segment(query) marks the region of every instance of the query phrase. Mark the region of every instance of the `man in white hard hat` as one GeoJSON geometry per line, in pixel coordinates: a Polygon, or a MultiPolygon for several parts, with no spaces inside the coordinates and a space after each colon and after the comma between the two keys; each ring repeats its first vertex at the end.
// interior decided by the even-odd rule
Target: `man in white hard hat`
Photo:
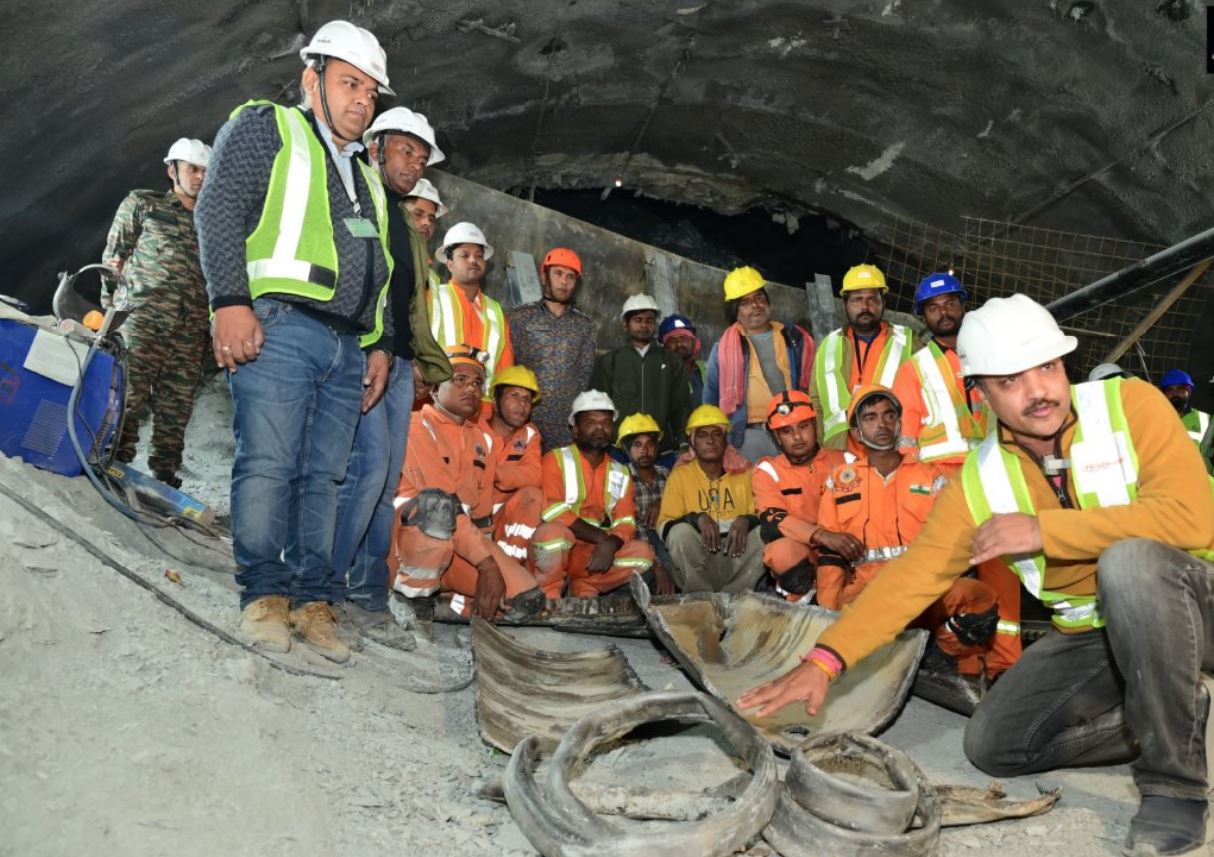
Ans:
{"type": "MultiPolygon", "coordinates": [[[[125,396],[126,414],[116,456],[122,462],[134,460],[143,412],[150,408],[154,421],[148,465],[157,479],[178,488],[182,483],[177,473],[181,465],[185,435],[200,378],[200,360],[208,334],[206,290],[200,263],[193,213],[212,151],[202,140],[182,138],[173,143],[164,159],[172,186],[171,191],[134,190],[122,201],[111,227],[102,259],[123,273],[128,285],[128,302],[132,313],[122,328],[128,356],[125,396]]],[[[102,297],[107,306],[112,299],[107,290],[102,297]]]]}
{"type": "Polygon", "coordinates": [[[344,477],[359,417],[380,399],[388,381],[395,330],[388,292],[392,273],[387,194],[377,173],[357,157],[380,94],[390,94],[385,53],[371,33],[343,20],[323,25],[301,52],[303,105],[290,108],[259,100],[239,106],[219,133],[209,175],[196,210],[202,262],[213,313],[213,353],[216,364],[226,369],[235,407],[231,516],[242,609],[241,630],[253,644],[281,653],[291,646],[291,632],[326,658],[342,663],[349,658],[349,647],[335,636],[332,608],[332,556],[338,482],[344,477]]]}
{"type": "Polygon", "coordinates": [[[394,266],[389,294],[396,331],[391,344],[395,356],[384,397],[361,416],[339,497],[333,552],[334,584],[332,597],[340,638],[357,648],[364,636],[391,647],[408,649],[416,645],[412,635],[398,625],[388,607],[389,570],[387,562],[395,514],[393,504],[406,451],[414,391],[414,365],[428,384],[436,385],[451,376],[450,362],[431,334],[424,295],[428,282],[429,265],[425,240],[408,206],[425,169],[445,159],[426,117],[400,106],[381,113],[362,136],[373,168],[383,181],[388,200],[389,235],[394,266]]]}
{"type": "Polygon", "coordinates": [[[628,297],[621,310],[620,317],[627,339],[624,345],[599,357],[596,361],[590,379],[591,388],[604,391],[614,401],[621,414],[646,413],[655,419],[662,430],[660,453],[678,451],[692,406],[684,364],[680,356],[655,341],[659,308],[655,300],[645,293],[628,297]]]}
{"type": "Polygon", "coordinates": [[[482,417],[487,419],[492,411],[492,385],[496,373],[515,364],[509,326],[501,303],[484,293],[483,283],[494,249],[480,229],[470,222],[458,222],[448,229],[436,254],[439,260],[449,269],[450,280],[428,288],[427,297],[431,333],[444,349],[460,345],[472,346],[487,355],[485,386],[482,392],[482,417]]]}
{"type": "Polygon", "coordinates": [[[573,431],[574,443],[550,451],[542,459],[542,478],[546,507],[542,514],[543,524],[534,531],[531,563],[542,586],[550,587],[552,581],[567,577],[571,597],[593,597],[624,587],[632,573],[645,574],[654,562],[654,548],[637,538],[635,492],[629,467],[609,456],[619,414],[609,395],[595,388],[581,393],[574,401],[568,421],[573,431]]]}
{"type": "Polygon", "coordinates": [[[1002,556],[1030,592],[1053,609],[1054,630],[1032,645],[986,694],[965,730],[965,753],[979,769],[1000,777],[1129,760],[1142,801],[1129,829],[1125,852],[1136,856],[1186,854],[1202,844],[1207,812],[1207,747],[1211,699],[1200,674],[1214,665],[1214,500],[1196,449],[1177,425],[1167,400],[1150,384],[1131,378],[1069,385],[1061,357],[1076,349],[1077,339],[1063,334],[1048,311],[1024,295],[992,300],[966,315],[956,344],[963,374],[981,386],[999,426],[967,459],[960,476],[944,489],[917,540],[879,575],[788,675],[745,693],[737,702],[763,716],[795,702],[817,713],[835,676],[889,641],[971,565],[1002,556]]]}

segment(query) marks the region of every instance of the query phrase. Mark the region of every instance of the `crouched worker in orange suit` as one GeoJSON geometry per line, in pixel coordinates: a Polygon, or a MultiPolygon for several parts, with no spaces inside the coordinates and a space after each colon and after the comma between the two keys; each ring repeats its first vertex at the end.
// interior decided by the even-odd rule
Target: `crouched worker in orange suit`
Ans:
{"type": "MultiPolygon", "coordinates": [[[[522,565],[531,566],[529,550],[545,506],[542,479],[540,432],[530,421],[533,405],[541,399],[538,380],[531,370],[521,365],[514,365],[503,370],[492,380],[493,410],[487,424],[493,437],[495,458],[492,509],[494,542],[509,556],[522,565]]],[[[560,598],[564,573],[540,575],[539,584],[547,598],[560,598]]]]}
{"type": "MultiPolygon", "coordinates": [[[[921,316],[932,339],[899,368],[892,388],[903,408],[899,447],[906,457],[933,464],[949,479],[959,478],[969,450],[977,447],[990,431],[991,415],[980,388],[966,385],[956,347],[968,296],[960,282],[950,274],[932,273],[921,282],[915,295],[915,312],[921,316]]],[[[993,588],[997,594],[1000,614],[996,637],[984,659],[987,678],[993,678],[1010,668],[1022,654],[1020,631],[1021,582],[1002,559],[993,559],[976,566],[976,577],[993,588]]]]}
{"type": "Polygon", "coordinates": [[[651,545],[635,538],[635,495],[629,468],[608,456],[618,414],[608,394],[592,389],[575,397],[569,421],[573,430],[574,444],[549,451],[542,461],[542,479],[545,498],[544,523],[537,529],[531,551],[537,575],[546,582],[553,576],[568,577],[571,597],[592,597],[614,590],[627,582],[632,573],[644,574],[652,565],[655,553],[651,545]]]}
{"type": "Polygon", "coordinates": [[[752,473],[752,484],[756,508],[759,512],[760,534],[765,544],[763,562],[773,579],[777,593],[790,601],[799,601],[814,589],[816,578],[817,547],[812,540],[817,530],[818,513],[827,478],[834,468],[857,458],[851,453],[817,446],[815,413],[809,396],[801,391],[785,391],[774,396],[768,406],[766,426],[781,454],[759,459],[752,473]]]}
{"type": "Polygon", "coordinates": [[[396,569],[394,589],[409,598],[426,597],[440,590],[456,593],[452,608],[492,620],[502,607],[525,616],[543,608],[545,599],[533,575],[483,532],[492,522],[495,459],[493,435],[476,420],[480,412],[485,371],[480,352],[467,346],[450,346],[446,348],[454,376],[437,387],[433,402],[412,415],[410,442],[395,503],[401,511],[394,534],[391,567],[396,569]]]}
{"type": "MultiPolygon", "coordinates": [[[[823,547],[818,570],[818,603],[835,611],[854,600],[894,557],[900,556],[920,531],[940,489],[947,481],[938,468],[928,463],[904,460],[897,448],[902,406],[890,389],[874,385],[858,390],[848,411],[851,435],[865,447],[865,458],[836,467],[829,477],[821,502],[814,541],[823,547]]],[[[958,674],[974,676],[983,672],[983,656],[991,648],[998,621],[997,592],[982,581],[961,577],[911,625],[931,632],[940,651],[956,659],[958,674]]]]}

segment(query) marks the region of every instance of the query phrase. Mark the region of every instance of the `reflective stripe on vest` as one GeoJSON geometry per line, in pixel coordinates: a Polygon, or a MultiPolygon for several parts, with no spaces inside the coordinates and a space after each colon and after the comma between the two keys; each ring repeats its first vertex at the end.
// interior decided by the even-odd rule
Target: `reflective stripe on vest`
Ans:
{"type": "Polygon", "coordinates": [[[921,388],[921,397],[926,410],[918,437],[919,460],[928,461],[966,454],[985,438],[987,425],[987,408],[983,404],[978,415],[972,414],[963,394],[957,387],[956,376],[943,351],[934,341],[914,354],[913,363],[921,388]]]}
{"type": "MultiPolygon", "coordinates": [[[[824,339],[815,358],[815,385],[825,411],[823,426],[824,441],[829,441],[847,430],[847,412],[853,392],[849,382],[842,374],[845,358],[844,348],[851,342],[841,329],[829,333],[824,339]]],[[[889,324],[888,333],[873,376],[882,385],[892,387],[899,365],[911,357],[912,340],[909,329],[901,325],[889,324]]]]}
{"type": "MultiPolygon", "coordinates": [[[[602,522],[588,519],[580,515],[581,507],[587,495],[580,455],[575,446],[569,445],[554,451],[562,475],[564,490],[564,500],[549,506],[544,510],[541,517],[546,522],[551,521],[570,510],[592,526],[602,527],[602,522]]],[[[635,518],[629,515],[619,519],[614,518],[614,509],[627,493],[631,478],[626,466],[608,458],[608,468],[605,476],[604,497],[606,516],[611,520],[611,527],[626,523],[635,524],[635,518]]]]}
{"type": "MultiPolygon", "coordinates": [[[[324,303],[332,299],[338,281],[339,265],[330,206],[327,178],[327,157],[304,112],[263,101],[249,101],[232,112],[231,119],[250,106],[272,106],[282,144],[274,160],[258,225],[246,239],[246,269],[251,299],[273,293],[293,295],[324,303]]],[[[364,348],[382,337],[383,316],[394,263],[389,247],[386,193],[378,176],[361,161],[357,162],[373,202],[380,241],[386,264],[386,277],[377,296],[374,330],[359,337],[364,348]]]]}
{"type": "Polygon", "coordinates": [[[1204,437],[1209,427],[1211,416],[1207,413],[1192,408],[1182,419],[1182,423],[1185,425],[1188,434],[1196,443],[1200,444],[1204,437]],[[1194,420],[1189,417],[1195,415],[1196,428],[1191,427],[1194,420]]]}
{"type": "MultiPolygon", "coordinates": [[[[1072,400],[1078,419],[1070,450],[1071,472],[1080,509],[1127,505],[1137,497],[1137,460],[1121,401],[1119,377],[1072,386],[1072,400]]],[[[996,514],[1019,513],[1037,515],[1027,487],[1020,459],[1002,447],[995,429],[968,458],[962,470],[962,484],[969,509],[977,526],[996,514]]],[[[1095,628],[1104,626],[1095,597],[1069,595],[1044,589],[1046,561],[1043,551],[1031,556],[1004,559],[1029,592],[1054,610],[1053,622],[1064,629],[1095,628]]]]}
{"type": "Polygon", "coordinates": [[[500,303],[481,292],[479,316],[482,324],[483,338],[482,342],[466,342],[462,303],[454,290],[459,287],[447,282],[430,288],[430,298],[431,332],[441,347],[464,344],[471,345],[489,354],[483,391],[484,397],[491,397],[493,379],[505,350],[506,342],[506,319],[500,303]]]}

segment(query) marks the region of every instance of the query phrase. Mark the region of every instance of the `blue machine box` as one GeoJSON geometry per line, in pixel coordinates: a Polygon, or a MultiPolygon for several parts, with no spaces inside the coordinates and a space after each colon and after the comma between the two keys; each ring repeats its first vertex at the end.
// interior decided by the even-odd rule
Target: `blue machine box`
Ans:
{"type": "MultiPolygon", "coordinates": [[[[72,386],[87,351],[87,344],[31,323],[8,318],[0,319],[0,452],[40,468],[69,476],[81,475],[83,470],[73,449],[67,431],[68,404],[72,386]]],[[[123,384],[121,364],[116,364],[114,355],[99,347],[87,369],[77,405],[75,422],[81,447],[90,460],[98,460],[113,437],[121,411],[123,384]]]]}

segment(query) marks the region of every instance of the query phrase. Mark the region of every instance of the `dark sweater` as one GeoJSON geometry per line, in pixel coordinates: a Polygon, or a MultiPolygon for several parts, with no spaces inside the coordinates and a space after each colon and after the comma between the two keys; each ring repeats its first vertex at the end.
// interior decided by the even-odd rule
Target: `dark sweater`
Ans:
{"type": "MultiPolygon", "coordinates": [[[[247,108],[223,126],[217,136],[207,174],[195,211],[201,261],[212,310],[234,305],[251,305],[246,265],[245,239],[254,232],[260,220],[274,160],[282,144],[272,108],[265,105],[247,108]]],[[[378,287],[386,275],[386,261],[378,240],[354,238],[346,227],[343,219],[356,216],[336,169],[326,158],[327,181],[339,270],[335,293],[327,303],[289,295],[274,295],[279,299],[301,305],[311,313],[360,333],[374,330],[378,287]],[[371,247],[372,277],[366,277],[367,245],[371,247]]],[[[375,223],[375,206],[359,167],[354,164],[355,185],[363,216],[375,223]]],[[[392,300],[384,310],[384,344],[394,341],[392,300]]],[[[312,127],[315,132],[315,118],[306,113],[312,127]]]]}
{"type": "Polygon", "coordinates": [[[596,362],[590,380],[591,388],[606,392],[611,398],[619,414],[619,421],[634,413],[646,413],[654,418],[663,431],[658,445],[662,451],[678,449],[684,437],[685,425],[691,409],[690,391],[685,367],[682,358],[657,343],[652,343],[643,359],[634,346],[629,344],[600,356],[596,362]]]}
{"type": "Polygon", "coordinates": [[[389,295],[393,318],[396,322],[396,332],[392,344],[395,355],[404,359],[412,360],[415,355],[409,328],[410,307],[416,281],[416,274],[411,243],[411,230],[402,210],[402,203],[405,198],[386,188],[388,197],[390,247],[394,265],[389,295]]]}

